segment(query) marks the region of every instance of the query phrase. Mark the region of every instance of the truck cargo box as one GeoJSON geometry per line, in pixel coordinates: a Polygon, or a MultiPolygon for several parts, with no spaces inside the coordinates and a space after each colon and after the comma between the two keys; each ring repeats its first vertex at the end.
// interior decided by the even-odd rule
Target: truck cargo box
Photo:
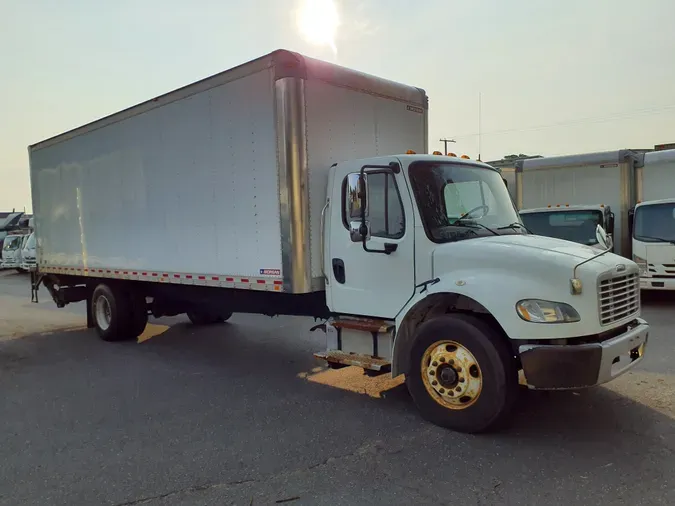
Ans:
{"type": "Polygon", "coordinates": [[[425,91],[281,50],[29,147],[31,182],[40,272],[249,289],[306,293],[323,289],[321,253],[321,214],[326,201],[327,174],[331,165],[342,160],[405,152],[408,148],[424,154],[427,148],[427,99],[425,91]]]}

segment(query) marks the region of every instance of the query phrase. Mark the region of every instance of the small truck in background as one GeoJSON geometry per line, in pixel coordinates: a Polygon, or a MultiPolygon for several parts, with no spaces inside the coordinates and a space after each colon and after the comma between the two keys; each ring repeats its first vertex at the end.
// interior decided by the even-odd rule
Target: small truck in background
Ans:
{"type": "Polygon", "coordinates": [[[638,202],[633,211],[632,222],[632,257],[640,269],[641,288],[649,290],[675,290],[675,149],[651,152],[644,155],[644,164],[636,173],[636,190],[638,202]]]}
{"type": "Polygon", "coordinates": [[[519,212],[522,221],[529,231],[538,235],[553,237],[587,245],[602,250],[602,246],[598,242],[596,235],[596,229],[598,225],[608,232],[614,230],[614,215],[610,207],[603,204],[589,205],[558,205],[542,208],[526,209],[519,212]]]}
{"type": "MultiPolygon", "coordinates": [[[[567,214],[572,206],[589,206],[583,212],[592,213],[595,209],[595,216],[603,219],[595,222],[604,228],[613,241],[614,252],[631,259],[630,212],[636,201],[635,180],[636,172],[644,163],[644,153],[626,149],[622,150],[530,159],[518,161],[516,165],[516,202],[520,212],[536,209],[540,212],[560,215],[549,219],[558,224],[563,223],[566,217],[572,221],[577,221],[573,214],[567,214]]],[[[585,233],[578,232],[584,242],[593,240],[589,235],[590,225],[580,223],[579,226],[585,226],[585,233]]],[[[549,226],[552,234],[566,229],[549,226]]],[[[525,216],[523,221],[530,221],[525,216]]],[[[576,210],[581,213],[582,208],[576,210]]]]}
{"type": "Polygon", "coordinates": [[[326,332],[326,347],[315,355],[332,367],[359,366],[369,374],[403,375],[415,404],[426,420],[461,432],[492,430],[508,419],[518,393],[519,371],[533,389],[575,389],[609,382],[641,361],[648,341],[649,325],[641,317],[637,264],[610,253],[603,229],[596,228],[603,251],[571,242],[526,233],[499,171],[479,161],[428,154],[428,98],[423,90],[284,51],[276,52],[28,147],[37,245],[37,267],[33,274],[33,296],[43,283],[58,307],[86,300],[89,325],[107,342],[138,338],[150,317],[184,314],[196,325],[222,324],[234,313],[305,316],[323,320],[313,328],[326,332]],[[178,246],[190,243],[201,247],[184,250],[178,246]]]}

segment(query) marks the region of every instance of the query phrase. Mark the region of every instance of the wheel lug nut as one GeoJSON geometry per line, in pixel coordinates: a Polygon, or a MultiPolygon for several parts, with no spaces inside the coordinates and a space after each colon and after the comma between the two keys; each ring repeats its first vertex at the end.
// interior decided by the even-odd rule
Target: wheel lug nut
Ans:
{"type": "Polygon", "coordinates": [[[461,372],[462,370],[462,368],[458,366],[456,369],[457,372],[461,372]]]}
{"type": "Polygon", "coordinates": [[[433,370],[429,371],[429,374],[432,376],[436,375],[435,374],[435,372],[436,371],[433,370]]]}
{"type": "Polygon", "coordinates": [[[455,389],[457,392],[461,392],[461,387],[458,387],[455,389]]]}
{"type": "Polygon", "coordinates": [[[445,357],[440,357],[440,362],[444,362],[446,361],[445,357]]]}
{"type": "Polygon", "coordinates": [[[459,380],[460,383],[464,383],[465,381],[466,380],[462,377],[460,377],[459,380]]]}
{"type": "Polygon", "coordinates": [[[448,394],[450,396],[454,396],[454,393],[451,391],[449,391],[448,394]]]}
{"type": "Polygon", "coordinates": [[[432,366],[436,367],[437,365],[438,367],[438,362],[434,361],[432,364],[432,366]]]}
{"type": "Polygon", "coordinates": [[[444,388],[440,388],[439,391],[442,395],[443,394],[445,393],[445,389],[444,388]]]}
{"type": "Polygon", "coordinates": [[[454,361],[452,358],[449,362],[450,365],[454,365],[454,361]]]}
{"type": "Polygon", "coordinates": [[[438,384],[438,383],[435,379],[433,382],[432,380],[432,385],[434,385],[434,386],[438,384]]]}

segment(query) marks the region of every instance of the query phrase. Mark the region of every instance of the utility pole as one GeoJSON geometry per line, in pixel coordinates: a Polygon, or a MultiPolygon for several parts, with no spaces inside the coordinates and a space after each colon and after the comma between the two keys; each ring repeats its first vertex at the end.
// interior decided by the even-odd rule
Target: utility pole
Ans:
{"type": "Polygon", "coordinates": [[[455,143],[456,141],[452,139],[442,138],[439,141],[444,143],[444,154],[446,154],[448,153],[448,149],[447,147],[448,143],[455,143]]]}
{"type": "Polygon", "coordinates": [[[481,161],[481,116],[482,111],[481,102],[481,92],[479,92],[478,97],[478,161],[481,161]]]}

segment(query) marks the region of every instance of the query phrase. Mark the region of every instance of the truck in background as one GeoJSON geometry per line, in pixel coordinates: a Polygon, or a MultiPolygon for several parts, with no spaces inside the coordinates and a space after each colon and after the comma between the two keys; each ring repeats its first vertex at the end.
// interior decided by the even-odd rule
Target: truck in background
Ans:
{"type": "Polygon", "coordinates": [[[626,372],[643,358],[650,326],[640,317],[638,267],[634,262],[585,246],[526,233],[498,170],[478,161],[426,154],[428,99],[425,91],[285,51],[276,52],[29,147],[30,169],[37,244],[37,268],[33,274],[33,296],[43,283],[58,307],[86,300],[89,325],[106,341],[137,339],[152,316],[186,314],[194,324],[216,324],[236,313],[308,316],[325,320],[312,329],[326,331],[326,349],[315,355],[332,367],[357,366],[372,374],[404,375],[413,400],[426,420],[458,431],[479,432],[495,428],[508,418],[517,396],[520,370],[531,389],[585,388],[604,383],[626,372]],[[186,252],[175,245],[200,244],[186,252]]]}
{"type": "Polygon", "coordinates": [[[599,226],[608,231],[614,231],[614,214],[609,206],[603,204],[589,205],[563,205],[558,204],[554,206],[548,206],[544,208],[538,208],[522,210],[519,213],[524,225],[534,234],[558,238],[590,246],[602,250],[602,246],[598,242],[595,229],[599,226]]]}
{"type": "Polygon", "coordinates": [[[675,290],[675,149],[647,153],[644,157],[644,165],[636,172],[636,190],[638,202],[633,211],[632,236],[632,249],[633,259],[640,267],[641,288],[652,290],[675,290]]]}
{"type": "MultiPolygon", "coordinates": [[[[556,214],[566,217],[570,217],[568,206],[589,206],[593,209],[605,208],[608,212],[594,214],[603,221],[599,223],[613,239],[614,252],[631,259],[630,217],[629,213],[636,200],[634,183],[636,171],[644,162],[644,153],[631,150],[611,151],[542,158],[518,161],[516,168],[516,199],[518,208],[521,212],[530,209],[537,209],[542,213],[556,214]]],[[[564,230],[553,226],[549,228],[552,234],[564,230]]],[[[585,241],[593,241],[586,232],[581,239],[585,241]]],[[[552,218],[560,224],[565,218],[552,218]]],[[[524,221],[528,220],[527,214],[522,214],[524,221]]]]}

